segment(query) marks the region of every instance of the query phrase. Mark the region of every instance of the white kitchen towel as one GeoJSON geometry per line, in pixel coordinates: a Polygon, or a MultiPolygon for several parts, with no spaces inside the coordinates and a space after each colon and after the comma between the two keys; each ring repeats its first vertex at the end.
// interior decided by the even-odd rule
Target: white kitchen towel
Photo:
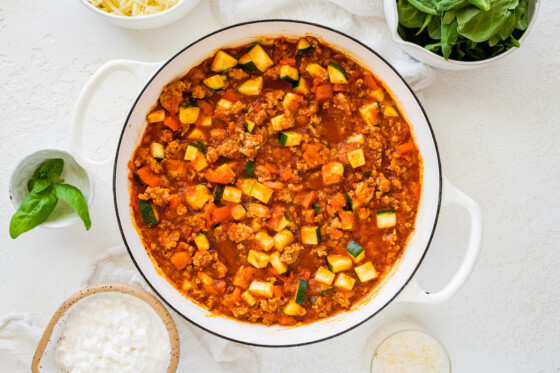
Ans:
{"type": "Polygon", "coordinates": [[[428,66],[414,59],[407,54],[393,41],[383,15],[383,0],[213,0],[213,6],[216,16],[226,25],[261,19],[291,19],[307,21],[326,26],[345,33],[365,43],[381,55],[393,65],[411,86],[416,91],[426,88],[431,84],[435,77],[435,71],[428,66]]]}
{"type": "MultiPolygon", "coordinates": [[[[254,353],[245,346],[216,337],[190,324],[171,310],[169,310],[177,326],[181,342],[181,357],[178,372],[190,372],[219,373],[223,372],[256,373],[258,369],[257,359],[254,353]]],[[[34,351],[38,343],[44,329],[34,324],[32,320],[26,315],[20,314],[9,314],[0,321],[0,365],[2,372],[28,372],[34,351]]],[[[145,289],[153,294],[151,289],[136,269],[124,247],[121,245],[108,249],[96,259],[91,271],[84,281],[84,286],[106,282],[125,282],[145,289]]]]}

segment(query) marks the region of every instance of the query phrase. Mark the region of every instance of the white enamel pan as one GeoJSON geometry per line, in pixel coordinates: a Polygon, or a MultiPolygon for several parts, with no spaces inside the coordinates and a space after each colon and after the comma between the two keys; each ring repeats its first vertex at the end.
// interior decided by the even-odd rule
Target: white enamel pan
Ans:
{"type": "Polygon", "coordinates": [[[233,341],[259,346],[280,347],[295,346],[318,342],[341,334],[359,325],[375,315],[394,300],[430,304],[438,304],[451,298],[464,284],[473,270],[480,251],[482,231],[481,215],[477,204],[442,177],[438,150],[428,118],[414,93],[400,75],[380,56],[362,43],[340,32],[319,25],[298,21],[268,20],[241,24],[225,28],[208,35],[186,47],[165,62],[156,64],[119,60],[107,63],[94,74],[79,96],[72,118],[72,153],[81,166],[113,187],[115,208],[122,237],[137,268],[159,296],[175,311],[194,324],[214,334],[233,341]],[[394,94],[403,113],[409,120],[423,160],[423,187],[415,229],[402,258],[387,278],[372,294],[348,311],[322,321],[296,327],[268,326],[246,323],[223,317],[218,317],[185,298],[164,278],[159,275],[142,244],[131,217],[127,164],[140,141],[146,126],[145,117],[166,84],[178,78],[220,48],[250,43],[258,38],[283,36],[296,38],[303,35],[313,35],[341,50],[374,72],[394,94]],[[81,146],[82,128],[86,111],[94,94],[106,77],[113,72],[123,70],[133,73],[142,81],[149,75],[126,119],[114,157],[101,162],[95,162],[84,154],[81,146]],[[470,213],[471,227],[468,249],[459,269],[449,283],[440,292],[428,294],[412,279],[427,251],[435,229],[440,208],[452,204],[459,204],[470,213]]]}

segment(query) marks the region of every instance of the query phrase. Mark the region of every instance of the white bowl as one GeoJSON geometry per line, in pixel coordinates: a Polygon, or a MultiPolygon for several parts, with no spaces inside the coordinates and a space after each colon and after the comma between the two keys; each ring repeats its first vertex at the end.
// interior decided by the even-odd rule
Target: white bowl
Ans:
{"type": "MultiPolygon", "coordinates": [[[[27,183],[37,168],[47,159],[60,158],[64,159],[64,168],[61,177],[65,182],[78,188],[83,194],[89,207],[92,203],[94,192],[93,184],[89,173],[84,170],[68,152],[62,150],[52,149],[43,149],[27,156],[21,161],[18,164],[12,172],[10,178],[10,198],[15,209],[17,210],[28,193],[27,187],[27,183]]],[[[38,226],[45,228],[60,228],[68,226],[78,221],[79,217],[71,207],[64,202],[59,201],[56,207],[46,221],[38,226]]]]}
{"type": "Polygon", "coordinates": [[[126,28],[135,29],[150,29],[164,26],[173,22],[184,16],[186,14],[196,6],[200,0],[179,0],[177,4],[169,9],[153,15],[131,17],[127,16],[121,16],[106,12],[94,6],[87,1],[89,0],[79,0],[84,6],[107,21],[115,25],[126,28]]]}
{"type": "MultiPolygon", "coordinates": [[[[409,42],[403,40],[398,33],[397,29],[398,25],[398,14],[396,0],[384,0],[384,8],[385,18],[393,38],[407,53],[418,60],[434,67],[449,70],[467,70],[479,68],[485,66],[502,59],[511,54],[519,48],[511,48],[504,52],[492,58],[479,61],[467,61],[447,60],[443,57],[430,51],[419,45],[409,42]]],[[[519,41],[522,47],[524,41],[527,37],[535,22],[540,4],[540,0],[528,0],[528,27],[520,38],[519,41]]]]}

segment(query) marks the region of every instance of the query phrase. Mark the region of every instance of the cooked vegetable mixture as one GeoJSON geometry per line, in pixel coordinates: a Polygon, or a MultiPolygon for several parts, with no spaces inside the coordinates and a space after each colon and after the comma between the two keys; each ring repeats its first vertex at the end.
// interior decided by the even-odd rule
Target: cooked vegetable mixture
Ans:
{"type": "Polygon", "coordinates": [[[129,164],[133,216],[146,249],[164,276],[187,297],[218,314],[254,323],[289,325],[313,322],[349,309],[353,303],[372,291],[400,257],[413,230],[421,191],[421,159],[409,126],[389,93],[375,76],[342,53],[309,36],[298,40],[279,38],[237,48],[221,50],[163,89],[158,102],[147,116],[148,124],[142,140],[129,164]]]}

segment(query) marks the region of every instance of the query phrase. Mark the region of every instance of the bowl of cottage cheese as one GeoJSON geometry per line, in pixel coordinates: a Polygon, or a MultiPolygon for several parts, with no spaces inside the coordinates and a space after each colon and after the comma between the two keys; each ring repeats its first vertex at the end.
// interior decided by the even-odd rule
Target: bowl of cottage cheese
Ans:
{"type": "Polygon", "coordinates": [[[123,283],[105,283],[86,288],[75,294],[63,303],[56,312],[48,325],[35,353],[32,364],[32,372],[70,372],[74,373],[113,372],[131,373],[176,372],[180,350],[177,329],[170,315],[160,301],[142,289],[123,283]]]}

